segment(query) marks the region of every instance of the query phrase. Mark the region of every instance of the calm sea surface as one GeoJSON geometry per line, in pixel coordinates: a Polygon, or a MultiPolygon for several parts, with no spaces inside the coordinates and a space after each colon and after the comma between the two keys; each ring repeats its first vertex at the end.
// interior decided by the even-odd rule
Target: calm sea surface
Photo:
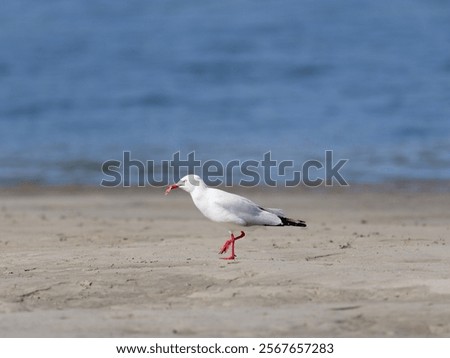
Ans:
{"type": "Polygon", "coordinates": [[[102,178],[101,163],[109,159],[121,159],[123,151],[130,150],[134,159],[159,161],[169,159],[179,150],[183,158],[192,150],[200,160],[214,159],[225,163],[231,160],[260,159],[269,150],[275,160],[290,159],[298,165],[309,159],[323,160],[325,150],[333,150],[335,159],[349,158],[343,173],[350,182],[378,182],[396,179],[450,179],[450,1],[444,0],[316,1],[283,0],[188,1],[152,0],[109,1],[89,0],[5,0],[0,6],[0,185],[13,185],[25,182],[52,184],[80,183],[97,185],[102,178]]]}

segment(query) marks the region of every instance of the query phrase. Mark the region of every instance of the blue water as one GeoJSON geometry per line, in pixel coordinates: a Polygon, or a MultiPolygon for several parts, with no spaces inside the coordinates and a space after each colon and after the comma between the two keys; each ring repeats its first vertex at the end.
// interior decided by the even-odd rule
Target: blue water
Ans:
{"type": "Polygon", "coordinates": [[[344,173],[350,182],[377,182],[396,179],[450,179],[450,2],[446,0],[319,1],[315,0],[194,1],[146,0],[114,1],[86,0],[8,0],[0,5],[0,185],[13,185],[28,182],[51,184],[83,183],[97,185],[102,177],[99,165],[108,159],[121,158],[123,150],[130,150],[134,158],[157,161],[171,158],[174,152],[188,153],[194,150],[201,160],[262,159],[262,154],[270,150],[275,159],[291,159],[300,164],[309,159],[322,159],[327,148],[333,150],[335,158],[349,158],[344,173]]]}

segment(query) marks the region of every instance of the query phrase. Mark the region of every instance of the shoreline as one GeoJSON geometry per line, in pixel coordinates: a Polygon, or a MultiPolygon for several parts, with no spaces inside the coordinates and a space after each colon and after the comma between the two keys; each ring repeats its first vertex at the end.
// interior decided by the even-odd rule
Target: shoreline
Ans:
{"type": "MultiPolygon", "coordinates": [[[[267,191],[271,192],[278,191],[324,192],[407,192],[411,193],[418,192],[450,192],[450,180],[403,180],[399,180],[371,183],[364,182],[358,183],[353,183],[346,186],[334,185],[330,186],[322,185],[315,187],[309,187],[304,185],[300,185],[292,187],[287,187],[279,185],[273,186],[264,185],[248,186],[233,185],[227,186],[222,185],[216,187],[228,191],[267,191]]],[[[53,184],[27,183],[20,183],[20,184],[0,186],[0,195],[25,193],[26,194],[34,194],[42,192],[51,193],[60,193],[103,192],[138,191],[142,190],[155,191],[163,191],[168,185],[156,186],[152,186],[148,185],[141,187],[134,185],[127,187],[122,186],[112,187],[103,187],[99,185],[73,184],[63,184],[59,185],[53,184]]]]}

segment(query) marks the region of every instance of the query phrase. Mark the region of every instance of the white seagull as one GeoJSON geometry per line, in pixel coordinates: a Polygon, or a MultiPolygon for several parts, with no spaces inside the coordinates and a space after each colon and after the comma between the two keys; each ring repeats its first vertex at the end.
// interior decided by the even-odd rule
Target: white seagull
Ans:
{"type": "MultiPolygon", "coordinates": [[[[187,175],[181,179],[178,183],[169,185],[165,191],[166,196],[171,190],[179,188],[189,193],[195,205],[203,215],[213,221],[226,224],[231,228],[238,226],[291,226],[306,227],[305,221],[287,218],[281,209],[263,208],[247,198],[218,189],[208,187],[198,175],[187,175]]],[[[230,229],[230,239],[225,242],[219,253],[220,254],[226,253],[231,244],[231,255],[223,259],[230,260],[236,259],[235,250],[235,241],[244,237],[246,234],[242,230],[239,236],[234,236],[233,231],[230,229]]]]}

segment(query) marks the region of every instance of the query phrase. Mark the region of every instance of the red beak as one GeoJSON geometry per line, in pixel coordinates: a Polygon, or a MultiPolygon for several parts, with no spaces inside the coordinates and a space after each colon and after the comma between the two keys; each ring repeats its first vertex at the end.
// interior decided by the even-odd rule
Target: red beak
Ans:
{"type": "Polygon", "coordinates": [[[176,189],[180,187],[179,186],[175,184],[171,185],[169,185],[165,191],[165,195],[169,194],[169,193],[172,189],[176,189]]]}

